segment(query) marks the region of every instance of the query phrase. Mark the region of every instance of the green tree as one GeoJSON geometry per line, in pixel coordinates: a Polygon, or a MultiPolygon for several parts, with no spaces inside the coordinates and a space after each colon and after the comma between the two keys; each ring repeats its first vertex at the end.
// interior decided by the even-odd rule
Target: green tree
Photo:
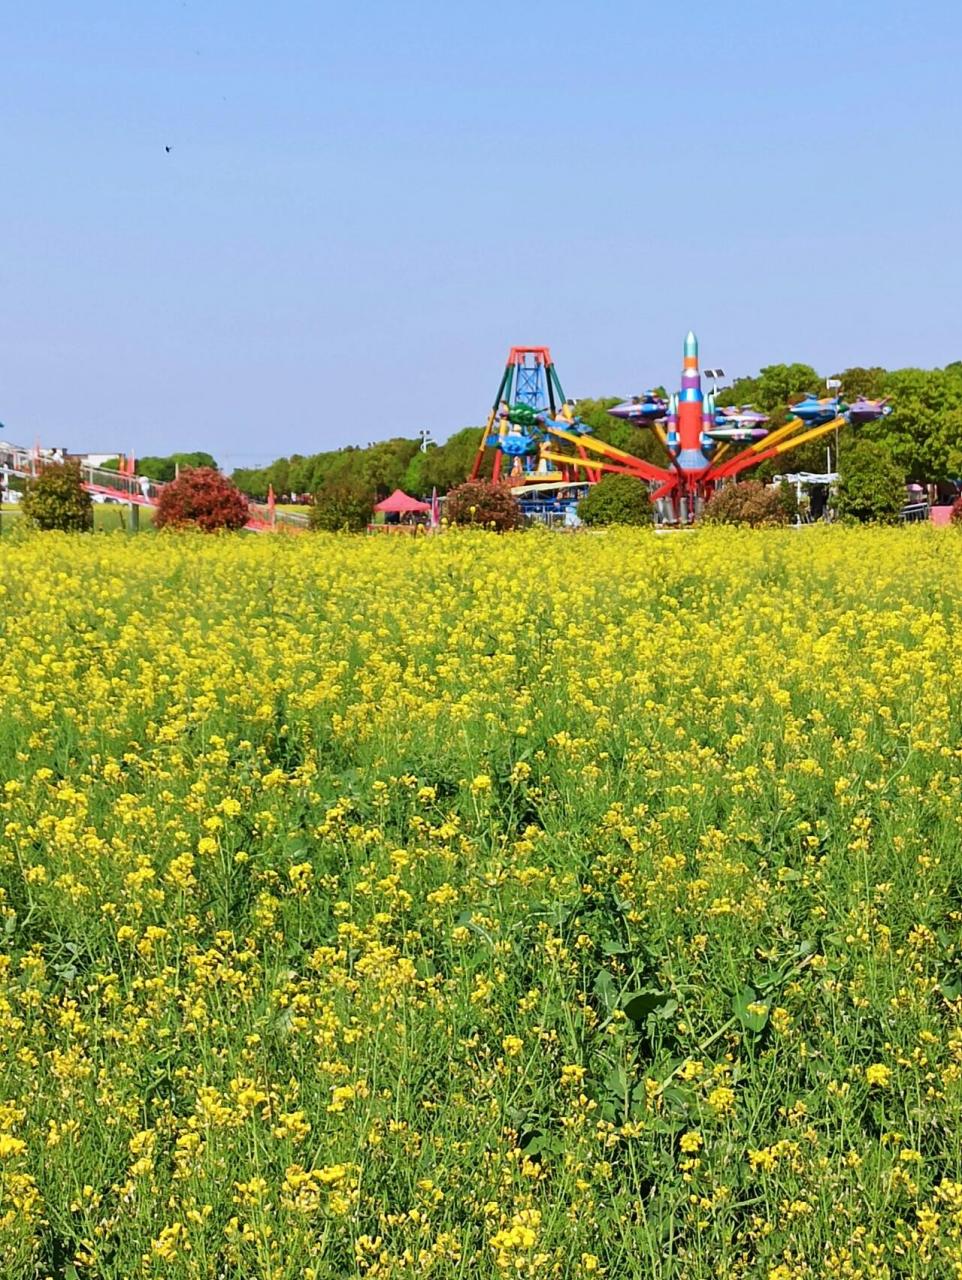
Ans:
{"type": "MultiPolygon", "coordinates": [[[[466,427],[453,434],[443,444],[428,449],[424,456],[422,493],[428,493],[435,486],[440,493],[445,493],[463,483],[470,474],[481,438],[481,427],[466,427]]],[[[481,474],[484,479],[492,475],[493,449],[487,449],[481,474]]]]}
{"type": "Polygon", "coordinates": [[[953,411],[962,407],[962,374],[954,365],[942,370],[901,369],[886,373],[884,388],[892,400],[892,413],[876,422],[868,424],[861,430],[865,437],[885,446],[911,479],[921,481],[944,478],[949,473],[955,449],[958,420],[953,411]]]}
{"type": "Polygon", "coordinates": [[[818,374],[812,366],[802,363],[769,365],[761,369],[757,377],[738,378],[731,386],[719,389],[716,402],[721,406],[751,404],[770,415],[783,410],[791,400],[800,398],[809,393],[817,393],[823,384],[818,374]]]}
{"type": "Polygon", "coordinates": [[[844,400],[850,402],[861,395],[871,399],[877,399],[886,394],[885,387],[887,375],[886,370],[878,366],[868,367],[850,367],[832,376],[841,383],[841,394],[844,400]]]}
{"type": "Polygon", "coordinates": [[[93,529],[93,510],[91,496],[83,487],[79,463],[68,462],[61,464],[47,464],[41,470],[38,476],[27,480],[21,507],[24,518],[37,528],[44,530],[57,530],[71,532],[87,532],[93,529]]]}
{"type": "MultiPolygon", "coordinates": [[[[136,473],[159,483],[166,483],[173,480],[178,469],[195,468],[217,469],[217,463],[211,454],[201,451],[176,453],[166,456],[147,455],[135,460],[136,473]]],[[[120,457],[104,461],[100,469],[118,471],[120,467],[120,457]]]]}
{"type": "Polygon", "coordinates": [[[883,445],[863,438],[851,441],[841,450],[837,510],[841,518],[863,522],[896,523],[906,500],[904,469],[883,445]]]}
{"type": "Polygon", "coordinates": [[[292,455],[290,459],[290,471],[289,478],[290,492],[296,495],[305,494],[313,492],[313,458],[300,455],[292,455]]]}
{"type": "Polygon", "coordinates": [[[216,461],[210,453],[202,451],[172,453],[169,457],[169,461],[177,468],[183,469],[188,468],[217,470],[218,466],[216,461]]]}
{"type": "Polygon", "coordinates": [[[266,470],[266,477],[268,485],[273,487],[275,495],[285,494],[290,491],[290,482],[291,464],[287,458],[281,458],[272,463],[266,470]]]}
{"type": "Polygon", "coordinates": [[[739,406],[743,404],[758,404],[758,378],[742,377],[735,380],[732,384],[718,388],[716,395],[716,404],[721,407],[739,406]]]}
{"type": "Polygon", "coordinates": [[[426,451],[418,450],[409,461],[406,467],[401,487],[406,492],[412,495],[421,497],[426,495],[431,491],[425,480],[425,471],[429,454],[436,446],[430,446],[426,451]]]}
{"type": "Polygon", "coordinates": [[[653,510],[647,485],[641,480],[633,476],[610,474],[591,487],[587,495],[578,503],[578,516],[587,526],[624,525],[650,525],[653,521],[653,510]]]}
{"type": "Polygon", "coordinates": [[[171,457],[147,456],[136,461],[137,474],[148,476],[151,480],[161,483],[166,483],[174,480],[176,468],[174,461],[171,457]]]}
{"type": "Polygon", "coordinates": [[[954,404],[942,410],[928,438],[927,450],[931,468],[931,477],[935,479],[956,478],[962,476],[962,406],[954,404]]]}
{"type": "Polygon", "coordinates": [[[812,366],[802,363],[769,365],[761,369],[757,382],[757,398],[759,407],[766,412],[782,409],[790,402],[809,393],[818,393],[822,382],[812,366]]]}
{"type": "Polygon", "coordinates": [[[333,532],[361,532],[371,519],[374,499],[370,490],[346,481],[328,481],[315,495],[309,518],[311,529],[333,532]]]}
{"type": "Polygon", "coordinates": [[[362,451],[357,451],[357,480],[381,499],[403,485],[407,468],[412,458],[420,449],[420,441],[398,437],[376,443],[362,451]]]}
{"type": "Polygon", "coordinates": [[[235,469],[231,478],[240,491],[253,500],[261,502],[266,501],[268,494],[268,482],[266,469],[235,469]]]}

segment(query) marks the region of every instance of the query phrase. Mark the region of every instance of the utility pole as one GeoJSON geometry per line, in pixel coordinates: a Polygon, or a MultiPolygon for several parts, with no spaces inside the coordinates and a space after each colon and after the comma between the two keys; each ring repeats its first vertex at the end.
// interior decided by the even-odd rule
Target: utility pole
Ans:
{"type": "MultiPolygon", "coordinates": [[[[830,393],[834,391],[838,403],[841,399],[841,380],[837,378],[826,378],[826,387],[830,393]]],[[[835,463],[837,469],[838,463],[839,441],[839,429],[837,425],[835,428],[835,463]]],[[[831,472],[831,465],[829,465],[829,472],[831,472]]],[[[831,456],[829,453],[829,460],[831,456]]]]}

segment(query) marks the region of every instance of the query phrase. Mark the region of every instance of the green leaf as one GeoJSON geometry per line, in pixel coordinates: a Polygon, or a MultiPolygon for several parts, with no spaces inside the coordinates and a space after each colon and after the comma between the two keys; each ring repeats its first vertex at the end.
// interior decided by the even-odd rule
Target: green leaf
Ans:
{"type": "Polygon", "coordinates": [[[679,1113],[687,1112],[691,1107],[694,1101],[694,1094],[692,1090],[681,1085],[670,1084],[661,1091],[661,1096],[666,1106],[679,1113]]]}
{"type": "Polygon", "coordinates": [[[607,956],[620,956],[629,954],[629,948],[624,945],[621,941],[609,939],[604,942],[601,949],[603,954],[607,956]]]}
{"type": "Polygon", "coordinates": [[[753,987],[747,986],[735,997],[733,1004],[733,1011],[738,1020],[745,1029],[756,1033],[763,1030],[768,1021],[770,1005],[765,1001],[760,1001],[753,987]],[[751,1011],[748,1006],[760,1006],[764,1004],[764,1012],[751,1011]]]}
{"type": "Polygon", "coordinates": [[[531,1158],[546,1155],[557,1156],[562,1153],[564,1145],[563,1140],[556,1135],[548,1133],[540,1133],[522,1144],[522,1149],[526,1157],[531,1158]]]}
{"type": "MultiPolygon", "coordinates": [[[[622,1007],[626,1015],[636,1026],[645,1021],[649,1015],[654,1014],[663,1015],[665,1008],[672,999],[667,993],[656,990],[646,990],[628,994],[622,1002],[622,1007]]],[[[673,1009],[677,1007],[677,1001],[673,1001],[673,1009]]]]}
{"type": "Polygon", "coordinates": [[[625,1100],[628,1090],[628,1084],[627,1075],[622,1065],[615,1065],[604,1078],[604,1088],[621,1102],[625,1100]]]}
{"type": "Polygon", "coordinates": [[[599,997],[606,1012],[610,1012],[616,1008],[618,1003],[618,989],[610,973],[604,969],[600,969],[597,974],[593,986],[594,994],[599,997]]]}

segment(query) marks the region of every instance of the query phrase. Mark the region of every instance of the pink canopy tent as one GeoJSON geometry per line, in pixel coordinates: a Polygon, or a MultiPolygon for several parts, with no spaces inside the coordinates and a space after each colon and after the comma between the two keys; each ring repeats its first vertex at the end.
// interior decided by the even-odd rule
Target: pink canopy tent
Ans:
{"type": "Polygon", "coordinates": [[[404,493],[401,489],[397,489],[387,498],[374,506],[374,510],[379,512],[404,514],[408,513],[427,512],[431,511],[431,504],[420,501],[404,493]]]}

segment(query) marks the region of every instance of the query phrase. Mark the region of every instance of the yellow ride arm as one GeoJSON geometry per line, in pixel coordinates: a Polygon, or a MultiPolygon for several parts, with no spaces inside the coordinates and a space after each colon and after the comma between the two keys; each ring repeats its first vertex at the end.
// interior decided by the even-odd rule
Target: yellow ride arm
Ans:
{"type": "Polygon", "coordinates": [[[791,439],[782,441],[775,449],[776,453],[780,454],[794,448],[799,445],[816,439],[844,425],[847,420],[843,417],[837,417],[831,421],[812,428],[791,439]]]}
{"type": "Polygon", "coordinates": [[[804,420],[794,416],[787,423],[771,432],[761,440],[755,442],[750,445],[750,451],[754,453],[760,452],[770,447],[776,442],[785,438],[804,426],[804,420]]]}
{"type": "MultiPolygon", "coordinates": [[[[622,471],[622,467],[615,465],[614,459],[609,465],[600,459],[583,458],[555,452],[542,448],[540,457],[548,461],[582,469],[622,471]]],[[[637,463],[637,459],[630,459],[630,455],[620,455],[623,457],[637,463]]]]}
{"type": "Polygon", "coordinates": [[[633,464],[637,463],[638,459],[631,455],[603,442],[595,440],[588,436],[581,436],[547,425],[546,430],[552,436],[557,437],[576,446],[580,445],[590,451],[626,461],[633,464]]]}
{"type": "Polygon", "coordinates": [[[481,448],[486,447],[495,417],[495,411],[493,408],[489,413],[484,429],[481,444],[481,448]]]}

